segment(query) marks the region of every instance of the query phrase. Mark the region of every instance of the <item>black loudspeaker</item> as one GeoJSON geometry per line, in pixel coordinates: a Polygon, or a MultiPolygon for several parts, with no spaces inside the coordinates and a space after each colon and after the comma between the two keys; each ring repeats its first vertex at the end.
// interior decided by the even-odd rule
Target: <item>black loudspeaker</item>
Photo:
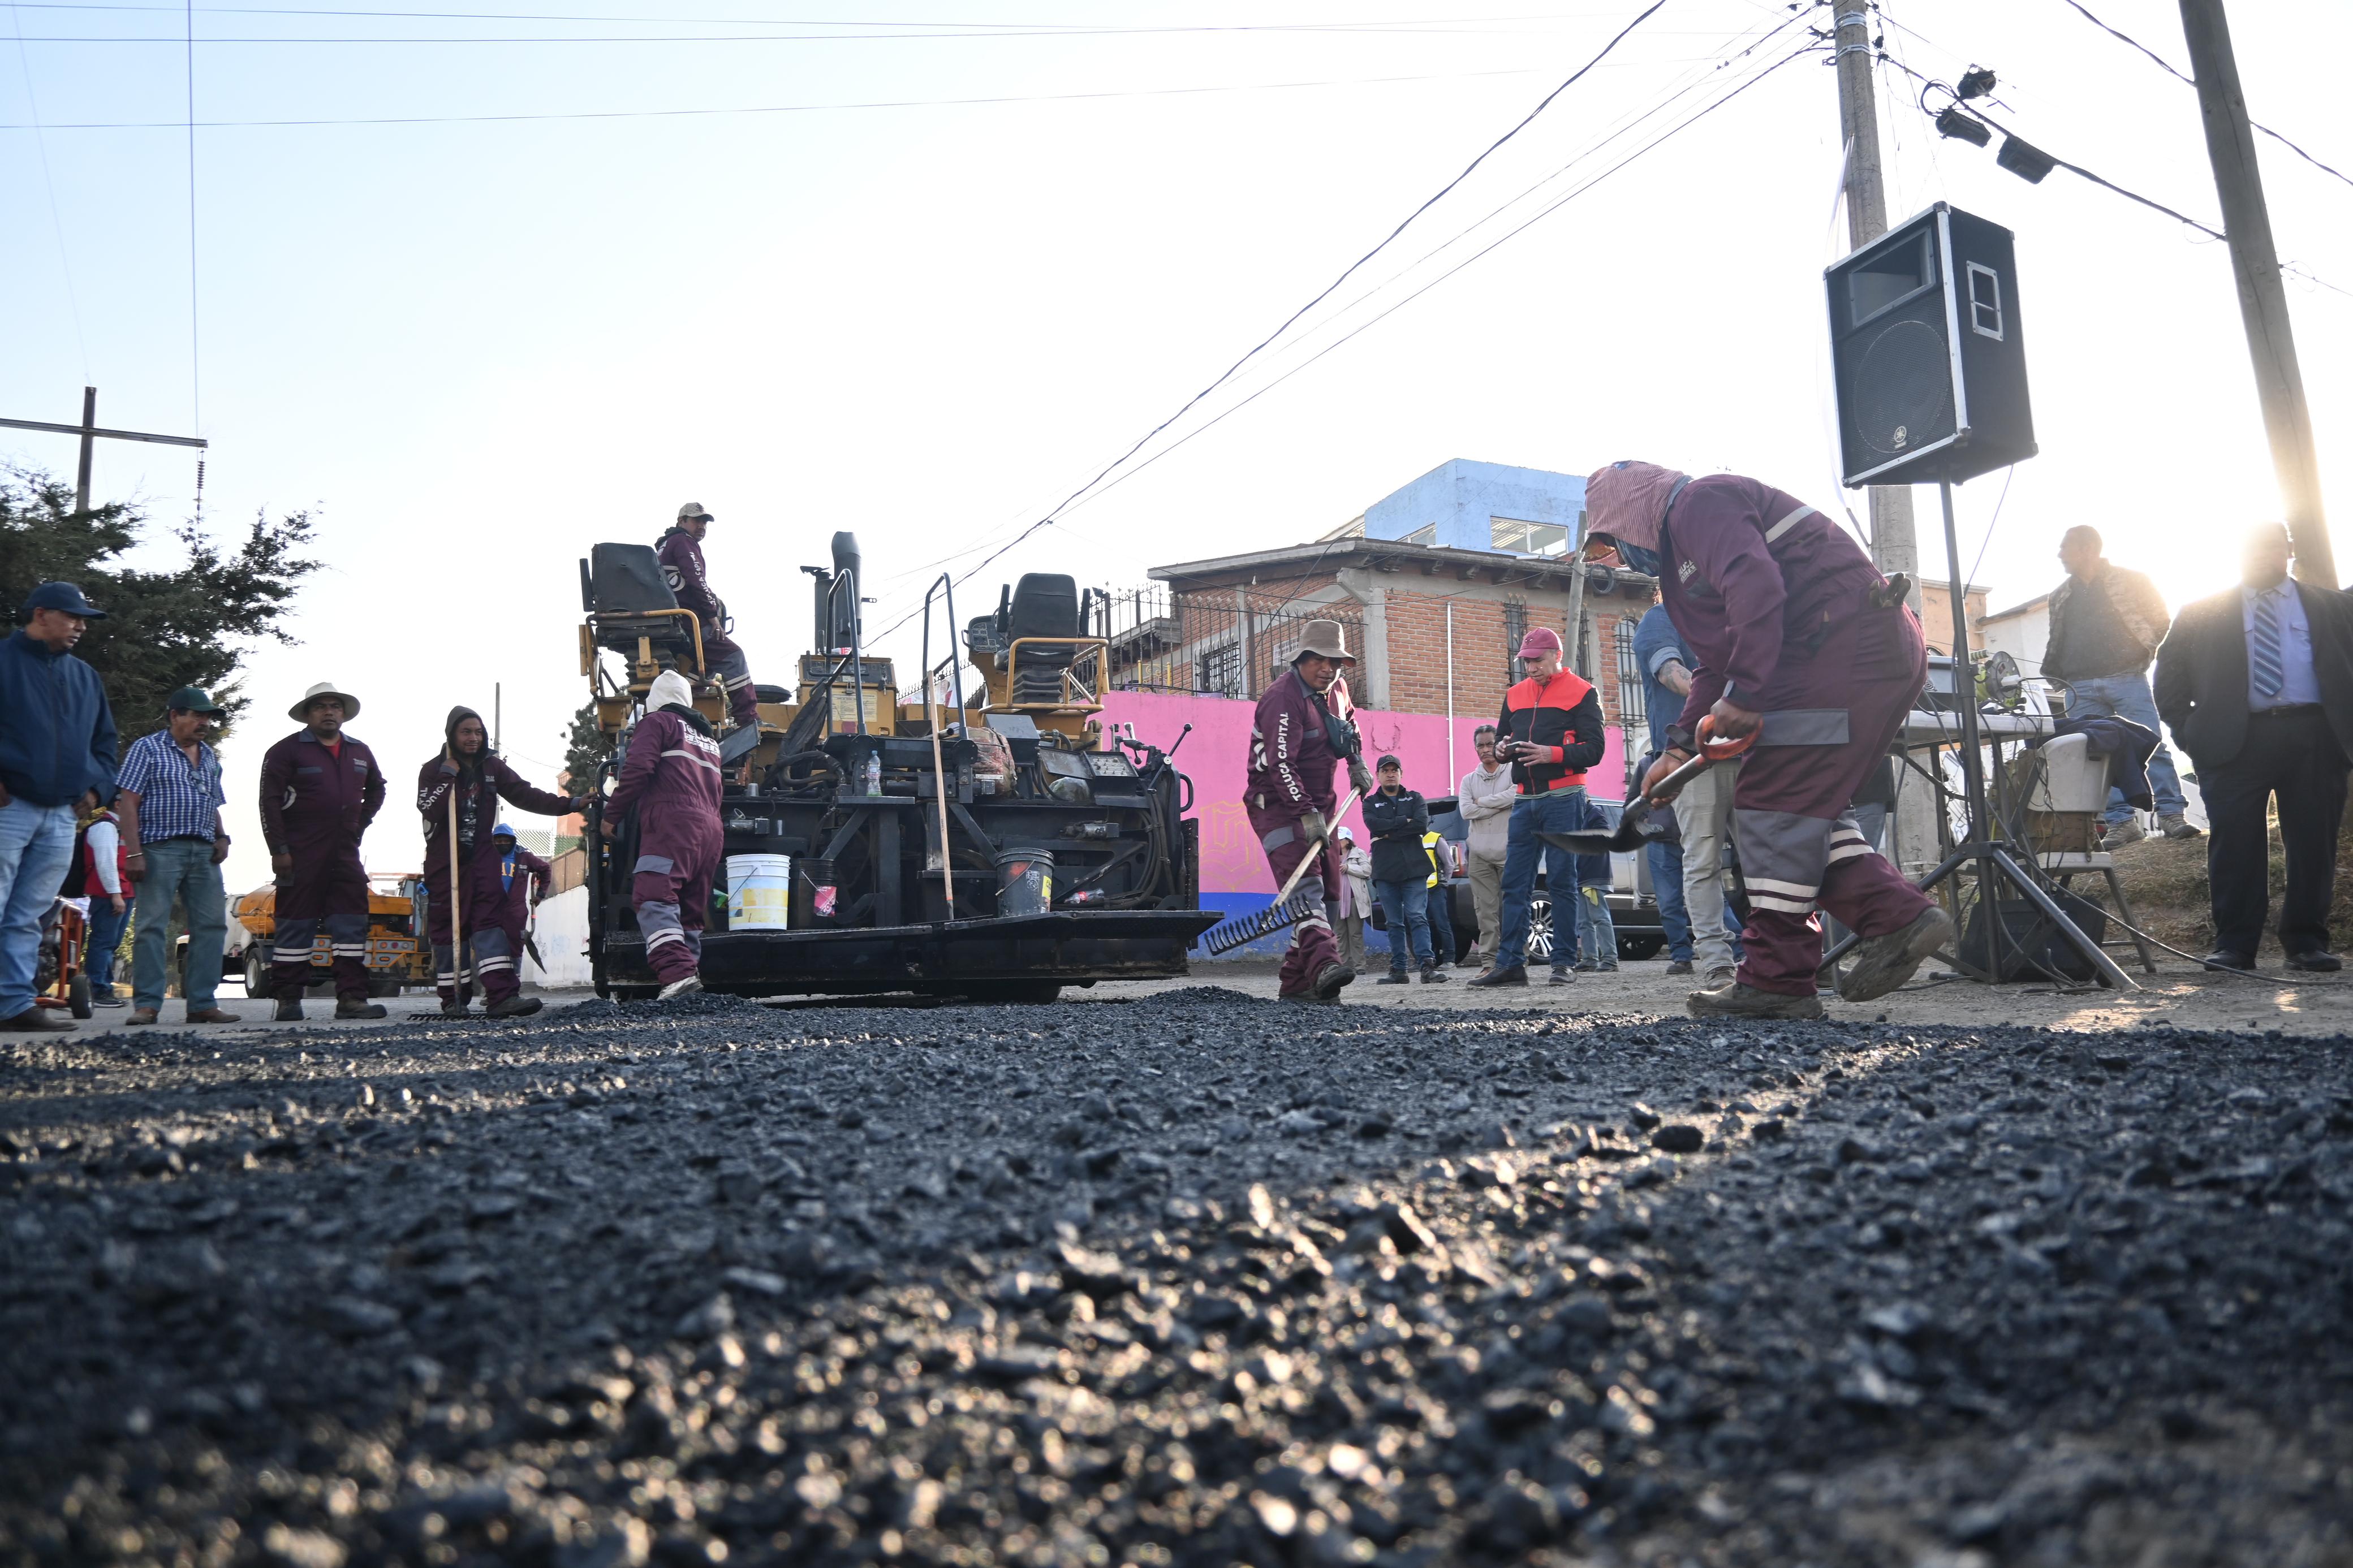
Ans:
{"type": "MultiPolygon", "coordinates": [[[[2001,981],[2061,978],[2087,984],[2098,978],[2093,965],[2033,904],[2021,897],[1999,900],[2001,936],[2001,981]]],[[[2067,889],[2053,889],[2054,901],[2084,935],[2095,944],[2105,939],[2107,915],[2105,909],[2067,889]]],[[[1956,949],[1963,963],[1983,973],[1992,970],[1982,900],[1974,906],[1956,949]]]]}
{"type": "Polygon", "coordinates": [[[1939,203],[1826,270],[1843,482],[1850,487],[1965,480],[2035,455],[2016,279],[2013,237],[2010,230],[1939,203]]]}

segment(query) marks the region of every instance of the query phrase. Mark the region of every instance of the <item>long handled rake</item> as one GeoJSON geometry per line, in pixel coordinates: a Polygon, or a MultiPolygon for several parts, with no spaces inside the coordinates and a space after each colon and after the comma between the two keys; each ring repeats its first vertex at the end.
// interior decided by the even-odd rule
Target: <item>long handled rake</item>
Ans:
{"type": "Polygon", "coordinates": [[[1341,819],[1358,800],[1362,791],[1352,789],[1327,819],[1327,835],[1311,847],[1267,909],[1221,923],[1208,931],[1200,941],[1208,954],[1218,955],[1290,926],[1320,910],[1324,905],[1320,889],[1293,897],[1294,891],[1338,830],[1341,819]]]}

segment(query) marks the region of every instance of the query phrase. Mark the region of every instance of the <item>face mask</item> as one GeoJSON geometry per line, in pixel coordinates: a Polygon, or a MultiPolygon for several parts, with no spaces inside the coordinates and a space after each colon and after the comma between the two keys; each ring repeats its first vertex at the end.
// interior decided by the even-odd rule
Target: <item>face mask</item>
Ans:
{"type": "Polygon", "coordinates": [[[1621,558],[1635,571],[1656,579],[1660,574],[1662,560],[1657,552],[1620,540],[1616,544],[1621,558]]]}

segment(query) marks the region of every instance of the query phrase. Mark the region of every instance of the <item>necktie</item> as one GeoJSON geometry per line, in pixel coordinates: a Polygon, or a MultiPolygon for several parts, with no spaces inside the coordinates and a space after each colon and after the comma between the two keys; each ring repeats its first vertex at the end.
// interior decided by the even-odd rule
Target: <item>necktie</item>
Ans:
{"type": "Polygon", "coordinates": [[[2249,649],[2253,689],[2258,696],[2276,700],[2284,690],[2284,666],[2281,632],[2274,596],[2267,592],[2256,597],[2249,649]]]}

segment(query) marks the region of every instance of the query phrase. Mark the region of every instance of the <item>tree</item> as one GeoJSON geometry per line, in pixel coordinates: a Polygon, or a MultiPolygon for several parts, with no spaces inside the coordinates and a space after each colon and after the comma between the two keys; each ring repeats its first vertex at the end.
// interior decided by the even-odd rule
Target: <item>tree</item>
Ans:
{"type": "Polygon", "coordinates": [[[579,709],[572,718],[566,742],[565,787],[581,795],[594,792],[600,766],[614,754],[613,739],[598,727],[596,705],[593,699],[579,709]]]}
{"type": "Polygon", "coordinates": [[[72,487],[38,469],[10,468],[0,479],[0,598],[10,612],[42,581],[74,582],[108,616],[92,624],[75,651],[101,676],[123,743],[161,726],[165,699],[181,685],[205,688],[226,710],[224,727],[232,726],[248,705],[235,678],[244,646],[259,639],[295,642],[282,625],[301,581],[321,564],[303,554],[314,538],[310,515],[300,510],[275,521],[259,512],[242,539],[226,552],[191,521],[171,531],[185,551],[185,564],[173,571],[148,571],[116,564],[117,559],[140,542],[148,520],[133,504],[117,501],[77,513],[72,487]]]}

